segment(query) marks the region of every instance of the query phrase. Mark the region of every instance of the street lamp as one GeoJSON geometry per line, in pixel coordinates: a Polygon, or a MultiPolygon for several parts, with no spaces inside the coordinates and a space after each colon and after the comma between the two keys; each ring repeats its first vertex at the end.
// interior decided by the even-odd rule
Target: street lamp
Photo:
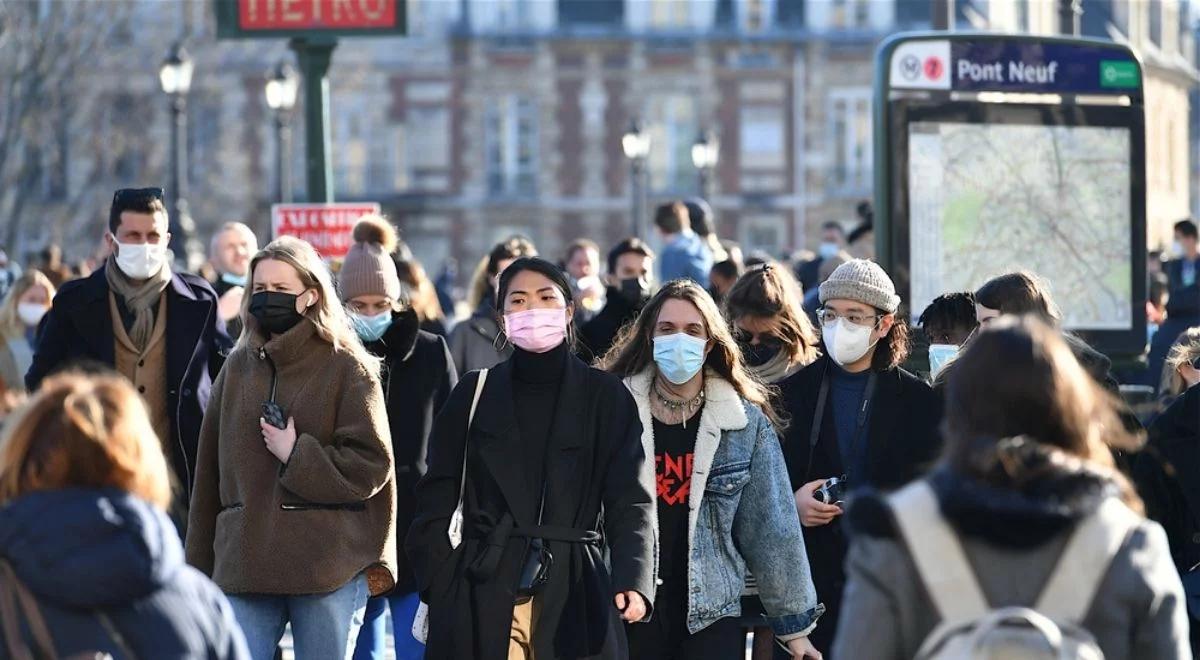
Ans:
{"type": "Polygon", "coordinates": [[[173,206],[169,215],[171,239],[169,246],[177,255],[182,255],[190,268],[196,247],[193,239],[194,227],[187,205],[186,140],[187,131],[186,102],[192,79],[194,63],[181,41],[176,41],[160,67],[159,77],[162,88],[168,97],[171,116],[172,159],[170,182],[170,194],[173,206]]]}
{"type": "Polygon", "coordinates": [[[282,61],[277,64],[268,78],[265,87],[266,104],[273,111],[276,142],[276,166],[277,188],[276,201],[280,203],[292,202],[291,181],[291,148],[290,117],[296,101],[299,84],[299,78],[295,69],[287,61],[282,61]]]}
{"type": "Polygon", "coordinates": [[[626,158],[630,161],[631,173],[631,206],[633,235],[641,238],[641,227],[642,219],[645,214],[645,162],[650,152],[651,140],[649,133],[644,130],[639,120],[634,118],[622,138],[622,148],[626,158]]]}
{"type": "Polygon", "coordinates": [[[699,181],[699,194],[711,203],[712,192],[711,187],[713,179],[712,173],[718,161],[719,153],[719,143],[714,131],[706,130],[699,133],[691,150],[692,161],[698,173],[699,181]]]}

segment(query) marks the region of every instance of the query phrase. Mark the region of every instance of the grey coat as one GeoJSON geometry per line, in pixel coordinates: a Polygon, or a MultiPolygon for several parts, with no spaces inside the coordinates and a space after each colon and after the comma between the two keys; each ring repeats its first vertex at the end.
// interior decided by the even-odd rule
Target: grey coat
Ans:
{"type": "Polygon", "coordinates": [[[488,301],[483,301],[469,319],[455,325],[448,338],[447,343],[458,374],[463,374],[487,368],[491,368],[508,359],[513,350],[507,339],[500,330],[492,306],[488,301]]]}
{"type": "MultiPolygon", "coordinates": [[[[843,606],[842,621],[832,655],[837,658],[868,658],[876,660],[911,658],[940,621],[935,608],[921,583],[912,558],[879,499],[868,495],[851,507],[849,524],[855,533],[847,564],[848,581],[843,606]]],[[[1128,536],[1102,581],[1082,626],[1094,635],[1107,660],[1174,660],[1191,658],[1185,602],[1163,530],[1157,523],[1144,521],[1128,536]]],[[[953,513],[946,515],[946,487],[938,489],[944,513],[956,527],[971,566],[990,605],[1033,606],[1067,544],[1074,523],[1054,527],[1047,509],[1014,516],[1012,498],[1001,507],[992,491],[993,511],[955,504],[958,514],[970,514],[979,526],[992,525],[993,532],[982,536],[963,532],[953,513]],[[1017,534],[1005,536],[1004,527],[1017,534]]],[[[1077,502],[1081,514],[1096,502],[1089,496],[1077,502]]],[[[940,476],[944,486],[946,474],[934,476],[935,490],[940,476]]]]}

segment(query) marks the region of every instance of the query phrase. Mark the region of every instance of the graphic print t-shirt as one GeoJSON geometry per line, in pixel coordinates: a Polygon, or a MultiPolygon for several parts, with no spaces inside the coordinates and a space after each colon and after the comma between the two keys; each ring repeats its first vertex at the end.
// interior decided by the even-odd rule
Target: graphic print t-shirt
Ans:
{"type": "Polygon", "coordinates": [[[660,536],[660,578],[666,583],[687,580],[688,541],[688,506],[693,466],[693,459],[700,418],[699,410],[686,424],[667,425],[654,418],[653,427],[655,447],[656,494],[660,536]]]}

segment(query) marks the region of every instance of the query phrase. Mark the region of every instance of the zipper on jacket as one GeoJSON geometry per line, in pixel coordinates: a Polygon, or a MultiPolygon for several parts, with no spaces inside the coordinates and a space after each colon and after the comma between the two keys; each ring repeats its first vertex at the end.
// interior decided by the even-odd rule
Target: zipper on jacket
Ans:
{"type": "Polygon", "coordinates": [[[285,511],[300,511],[321,510],[344,511],[366,511],[366,506],[365,502],[353,502],[355,503],[337,504],[299,503],[281,503],[280,508],[285,511]]]}

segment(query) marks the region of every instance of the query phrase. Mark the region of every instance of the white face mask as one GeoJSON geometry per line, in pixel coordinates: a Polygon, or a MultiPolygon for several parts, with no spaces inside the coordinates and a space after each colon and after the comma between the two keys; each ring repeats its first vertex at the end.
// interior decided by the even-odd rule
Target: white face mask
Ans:
{"type": "Polygon", "coordinates": [[[117,243],[116,262],[121,271],[127,276],[135,280],[145,280],[158,273],[164,265],[166,258],[166,246],[162,244],[131,244],[117,243]]]}
{"type": "Polygon", "coordinates": [[[47,309],[42,303],[18,303],[17,312],[19,319],[27,326],[32,327],[38,324],[47,311],[47,309]]]}
{"type": "Polygon", "coordinates": [[[1171,251],[1173,255],[1177,258],[1182,258],[1186,255],[1184,248],[1182,244],[1179,240],[1175,240],[1172,244],[1171,251]]]}
{"type": "Polygon", "coordinates": [[[851,323],[844,318],[839,318],[834,326],[822,326],[822,335],[824,343],[831,357],[838,365],[843,366],[854,363],[863,358],[875,343],[870,340],[874,327],[863,326],[851,323]]]}

